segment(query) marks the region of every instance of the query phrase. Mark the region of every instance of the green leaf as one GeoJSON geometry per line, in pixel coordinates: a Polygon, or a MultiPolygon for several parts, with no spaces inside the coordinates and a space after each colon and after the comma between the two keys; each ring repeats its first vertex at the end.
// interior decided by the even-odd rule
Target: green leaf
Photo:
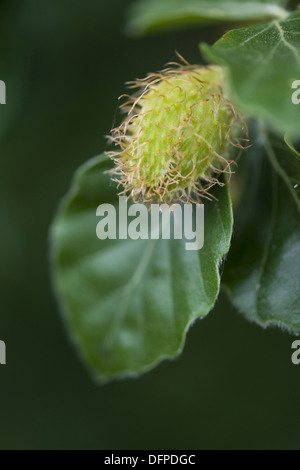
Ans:
{"type": "Polygon", "coordinates": [[[106,171],[111,168],[111,161],[104,155],[90,161],[77,172],[71,189],[60,209],[51,231],[54,286],[65,315],[66,323],[81,354],[95,376],[102,380],[140,373],[152,367],[164,358],[176,356],[182,349],[187,329],[193,320],[206,315],[214,305],[219,291],[219,279],[218,266],[220,259],[229,250],[232,228],[232,209],[227,187],[217,188],[215,194],[219,202],[205,202],[205,236],[204,249],[197,251],[185,251],[184,240],[99,240],[96,236],[96,225],[99,220],[96,216],[96,208],[103,203],[118,204],[117,192],[106,171]]]}
{"type": "Polygon", "coordinates": [[[281,132],[299,132],[300,116],[300,105],[293,104],[292,99],[293,90],[292,85],[295,80],[300,79],[300,9],[292,15],[283,21],[275,20],[267,24],[251,26],[231,31],[227,33],[211,47],[205,44],[201,44],[201,49],[208,60],[213,62],[222,64],[227,67],[229,80],[235,97],[240,107],[241,111],[248,115],[258,117],[264,120],[281,132]]]}
{"type": "Polygon", "coordinates": [[[282,18],[286,16],[286,11],[283,7],[288,3],[284,0],[274,0],[272,1],[260,0],[253,1],[251,0],[166,0],[141,0],[136,2],[130,10],[128,27],[130,32],[134,34],[142,34],[154,30],[170,29],[191,24],[212,24],[221,22],[236,21],[261,21],[276,18],[282,18]]]}
{"type": "Polygon", "coordinates": [[[300,332],[300,168],[300,159],[293,154],[284,143],[276,139],[271,142],[264,132],[248,154],[246,168],[247,178],[244,191],[236,217],[233,241],[228,262],[226,263],[223,281],[233,301],[249,318],[263,326],[274,324],[300,332]]]}

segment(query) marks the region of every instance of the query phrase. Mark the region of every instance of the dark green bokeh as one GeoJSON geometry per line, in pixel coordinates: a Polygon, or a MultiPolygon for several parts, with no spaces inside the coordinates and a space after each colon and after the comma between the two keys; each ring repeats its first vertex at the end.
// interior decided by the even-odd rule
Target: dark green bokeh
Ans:
{"type": "Polygon", "coordinates": [[[300,448],[299,409],[300,368],[291,364],[291,343],[294,338],[278,330],[264,330],[247,322],[221,297],[216,308],[206,319],[195,324],[188,335],[184,353],[177,361],[164,363],[140,379],[113,383],[104,387],[96,386],[85,371],[67,337],[51,290],[48,269],[48,228],[59,201],[68,188],[73,171],[83,162],[105,149],[105,138],[114,121],[118,95],[125,91],[122,83],[163,67],[166,62],[175,58],[174,50],[178,49],[191,62],[198,62],[198,42],[218,39],[223,28],[185,31],[178,34],[167,34],[136,40],[121,35],[128,1],[122,0],[50,0],[8,0],[0,2],[1,79],[7,82],[7,105],[0,105],[1,219],[1,301],[0,338],[7,343],[7,366],[0,366],[0,409],[1,449],[59,449],[70,448],[91,449],[292,448],[300,448]]]}

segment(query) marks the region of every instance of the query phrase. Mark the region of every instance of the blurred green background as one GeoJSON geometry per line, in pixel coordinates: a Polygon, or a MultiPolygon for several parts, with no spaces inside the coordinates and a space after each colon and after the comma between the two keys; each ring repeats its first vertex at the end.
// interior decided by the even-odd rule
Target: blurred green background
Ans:
{"type": "Polygon", "coordinates": [[[176,48],[191,62],[199,62],[198,44],[201,39],[211,43],[223,33],[222,27],[197,29],[134,39],[123,34],[126,10],[130,2],[123,0],[8,0],[0,2],[0,78],[7,84],[7,105],[0,105],[0,128],[1,298],[0,337],[7,344],[7,366],[0,366],[0,407],[1,449],[181,449],[300,448],[299,412],[300,368],[291,364],[291,345],[293,337],[278,330],[263,330],[247,321],[230,306],[225,296],[221,296],[215,309],[206,319],[196,323],[189,333],[183,355],[177,361],[169,361],[137,380],[127,380],[100,387],[95,385],[80,362],[67,336],[51,290],[48,265],[48,229],[60,199],[68,189],[73,171],[82,163],[105,149],[105,136],[113,125],[118,96],[124,92],[124,82],[161,68],[174,57],[176,48]]]}

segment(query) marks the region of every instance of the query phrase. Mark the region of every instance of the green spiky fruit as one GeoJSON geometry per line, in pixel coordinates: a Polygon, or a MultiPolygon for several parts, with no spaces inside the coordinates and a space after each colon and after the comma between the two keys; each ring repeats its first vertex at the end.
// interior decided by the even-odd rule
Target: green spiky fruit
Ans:
{"type": "Polygon", "coordinates": [[[131,97],[123,106],[129,114],[120,127],[113,130],[113,140],[120,150],[109,153],[116,163],[117,180],[123,187],[125,192],[135,200],[171,202],[180,199],[188,201],[210,196],[209,189],[215,184],[220,184],[218,174],[231,171],[231,156],[233,147],[242,147],[238,135],[245,125],[233,106],[225,96],[222,87],[224,76],[222,68],[216,66],[210,67],[183,66],[178,69],[168,69],[158,74],[149,75],[147,79],[134,82],[133,86],[141,89],[139,96],[131,97]]]}

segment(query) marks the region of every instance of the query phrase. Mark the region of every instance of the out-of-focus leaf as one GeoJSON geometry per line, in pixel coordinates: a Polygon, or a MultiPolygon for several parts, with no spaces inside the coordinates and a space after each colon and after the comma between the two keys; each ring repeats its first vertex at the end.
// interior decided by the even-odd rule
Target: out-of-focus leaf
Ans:
{"type": "Polygon", "coordinates": [[[294,331],[300,331],[300,159],[293,154],[284,143],[277,140],[271,141],[264,135],[253,147],[247,159],[247,179],[244,192],[236,217],[233,241],[229,258],[226,264],[223,281],[234,303],[246,314],[248,318],[264,326],[274,324],[288,328],[294,331]]]}
{"type": "Polygon", "coordinates": [[[185,26],[191,24],[211,24],[220,22],[239,21],[261,21],[276,18],[283,18],[286,14],[284,7],[287,2],[284,0],[275,0],[271,1],[261,0],[168,0],[141,0],[136,2],[130,10],[128,27],[130,32],[134,34],[142,34],[154,30],[168,29],[185,26]]]}

